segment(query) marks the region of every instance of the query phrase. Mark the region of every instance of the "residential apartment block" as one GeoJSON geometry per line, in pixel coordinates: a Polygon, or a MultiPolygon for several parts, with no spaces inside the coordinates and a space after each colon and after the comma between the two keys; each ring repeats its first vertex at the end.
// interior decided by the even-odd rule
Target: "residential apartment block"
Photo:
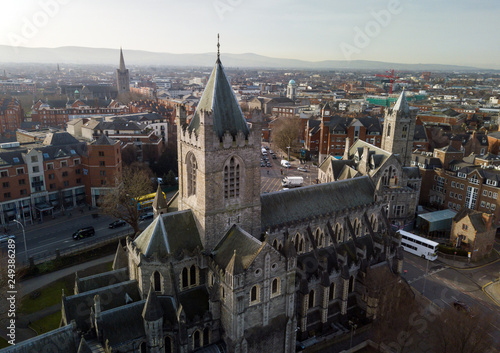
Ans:
{"type": "Polygon", "coordinates": [[[23,121],[24,113],[20,102],[16,98],[8,97],[0,98],[0,134],[4,134],[10,131],[14,131],[21,126],[21,122],[23,121]]]}
{"type": "Polygon", "coordinates": [[[101,189],[114,186],[116,180],[120,177],[121,169],[119,142],[112,141],[106,138],[97,141],[89,146],[84,142],[79,141],[66,132],[47,133],[43,142],[38,141],[23,143],[15,142],[0,145],[0,172],[1,180],[0,201],[0,223],[3,225],[15,219],[30,222],[53,214],[54,210],[63,210],[87,204],[95,205],[98,198],[93,195],[103,194],[101,189]]]}
{"type": "Polygon", "coordinates": [[[422,185],[420,197],[421,203],[460,211],[465,207],[474,210],[495,215],[495,228],[500,226],[499,218],[500,214],[498,196],[500,192],[500,161],[498,156],[488,154],[483,156],[472,154],[464,158],[464,152],[453,145],[455,139],[449,146],[429,152],[416,153],[412,154],[412,165],[418,166],[422,177],[422,185]]]}

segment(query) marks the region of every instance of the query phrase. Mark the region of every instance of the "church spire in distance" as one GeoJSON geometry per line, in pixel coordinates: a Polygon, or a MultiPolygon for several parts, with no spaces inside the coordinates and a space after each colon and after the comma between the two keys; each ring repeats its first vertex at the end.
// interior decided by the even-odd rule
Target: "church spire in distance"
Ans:
{"type": "Polygon", "coordinates": [[[119,70],[121,71],[125,71],[126,69],[123,56],[122,47],[120,47],[120,59],[119,70]]]}

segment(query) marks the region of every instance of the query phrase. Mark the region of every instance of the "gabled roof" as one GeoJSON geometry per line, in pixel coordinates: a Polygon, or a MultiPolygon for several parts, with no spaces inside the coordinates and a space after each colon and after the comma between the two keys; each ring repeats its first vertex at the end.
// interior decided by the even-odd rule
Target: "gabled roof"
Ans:
{"type": "Polygon", "coordinates": [[[161,305],[155,292],[151,284],[145,305],[142,314],[144,320],[152,322],[158,320],[163,317],[163,311],[161,305]]]}
{"type": "Polygon", "coordinates": [[[43,145],[47,145],[58,146],[65,145],[78,144],[79,142],[77,139],[67,132],[54,132],[52,133],[48,133],[43,142],[43,145]]]}
{"type": "Polygon", "coordinates": [[[485,222],[483,218],[483,213],[479,211],[469,209],[464,207],[461,211],[459,211],[453,219],[454,222],[457,222],[467,217],[469,217],[471,223],[474,228],[478,233],[482,233],[487,231],[485,222]]]}
{"type": "Polygon", "coordinates": [[[141,252],[146,256],[151,256],[156,252],[159,257],[166,257],[170,254],[174,254],[178,251],[183,250],[190,252],[194,251],[198,247],[201,251],[203,248],[198,230],[191,209],[177,212],[164,214],[157,216],[150,225],[135,239],[134,243],[141,252]]]}
{"type": "Polygon", "coordinates": [[[82,336],[78,349],[77,353],[92,353],[92,351],[88,344],[83,336],[82,336]]]}
{"type": "Polygon", "coordinates": [[[127,304],[127,297],[131,298],[134,301],[139,301],[141,298],[139,293],[137,280],[118,283],[86,292],[63,298],[62,303],[64,310],[66,322],[68,323],[75,320],[79,330],[86,331],[90,329],[90,309],[94,303],[94,295],[106,296],[106,300],[101,300],[101,311],[103,312],[127,304]]]}
{"type": "Polygon", "coordinates": [[[237,225],[233,225],[222,239],[213,250],[214,255],[214,261],[222,268],[226,270],[229,266],[234,275],[241,273],[249,267],[262,248],[263,244],[257,239],[245,231],[237,225]]]}
{"type": "Polygon", "coordinates": [[[75,329],[72,324],[64,326],[21,342],[16,342],[16,344],[0,350],[3,353],[24,353],[45,352],[47,347],[57,348],[57,350],[49,350],[52,352],[77,353],[77,348],[78,342],[74,340],[77,336],[75,333],[75,329]]]}
{"type": "Polygon", "coordinates": [[[98,274],[91,276],[80,278],[76,278],[75,283],[78,289],[79,293],[82,293],[101,288],[105,287],[111,284],[119,283],[124,282],[128,280],[128,267],[119,269],[98,274]]]}
{"type": "Polygon", "coordinates": [[[262,229],[317,216],[328,214],[336,211],[370,204],[375,201],[375,186],[369,176],[361,176],[356,178],[345,180],[302,187],[290,190],[285,190],[261,195],[261,211],[262,229]]]}
{"type": "Polygon", "coordinates": [[[97,140],[92,143],[94,145],[113,145],[117,142],[114,140],[109,138],[106,134],[102,134],[97,140]]]}
{"type": "Polygon", "coordinates": [[[205,88],[192,120],[190,121],[189,129],[198,132],[201,124],[200,117],[200,111],[213,111],[213,127],[216,134],[221,139],[227,130],[233,137],[237,135],[238,131],[242,131],[247,138],[249,131],[246,121],[221,63],[218,59],[205,88]]]}
{"type": "Polygon", "coordinates": [[[152,207],[157,210],[161,209],[165,209],[166,210],[168,206],[167,203],[166,197],[161,188],[159,184],[152,204],[152,207]]]}

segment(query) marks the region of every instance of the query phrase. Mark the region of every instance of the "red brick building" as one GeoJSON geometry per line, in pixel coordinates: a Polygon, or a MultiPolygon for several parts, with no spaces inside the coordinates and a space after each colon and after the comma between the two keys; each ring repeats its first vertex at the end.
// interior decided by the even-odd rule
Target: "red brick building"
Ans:
{"type": "Polygon", "coordinates": [[[377,147],[381,146],[382,125],[377,117],[368,117],[350,118],[338,116],[333,116],[329,105],[327,104],[322,110],[320,130],[319,153],[319,160],[320,164],[328,155],[339,156],[344,155],[346,139],[349,137],[350,141],[353,143],[359,139],[367,142],[377,147]]]}
{"type": "Polygon", "coordinates": [[[118,103],[119,102],[113,100],[111,101],[97,100],[97,104],[83,101],[79,99],[70,104],[68,103],[56,102],[52,105],[39,100],[32,106],[32,114],[31,116],[32,122],[38,123],[42,127],[64,127],[69,120],[79,117],[87,117],[95,115],[112,115],[127,114],[129,111],[129,107],[118,103]]]}
{"type": "Polygon", "coordinates": [[[43,142],[37,141],[23,143],[15,142],[0,145],[0,159],[2,163],[0,167],[0,223],[4,225],[16,218],[25,223],[51,215],[55,211],[62,211],[87,204],[95,205],[96,195],[101,195],[105,189],[115,186],[115,181],[120,178],[121,168],[121,159],[119,142],[110,140],[105,136],[90,146],[77,140],[67,132],[47,133],[43,142]]]}
{"type": "Polygon", "coordinates": [[[115,182],[121,178],[122,166],[120,142],[109,138],[105,135],[101,135],[97,140],[88,145],[88,152],[86,157],[83,161],[83,168],[85,185],[86,199],[87,204],[97,206],[99,198],[115,186],[115,182]]]}
{"type": "Polygon", "coordinates": [[[7,132],[12,132],[19,128],[24,118],[24,112],[20,103],[17,99],[10,97],[4,97],[0,99],[0,134],[4,134],[7,132]]]}

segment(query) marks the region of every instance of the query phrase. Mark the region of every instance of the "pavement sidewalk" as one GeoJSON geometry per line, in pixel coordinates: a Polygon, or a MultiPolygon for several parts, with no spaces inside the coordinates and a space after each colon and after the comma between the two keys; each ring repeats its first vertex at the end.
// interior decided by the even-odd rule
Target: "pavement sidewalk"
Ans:
{"type": "Polygon", "coordinates": [[[490,255],[486,258],[482,259],[479,261],[472,263],[461,261],[449,259],[439,256],[439,261],[453,268],[460,269],[476,269],[488,265],[495,263],[500,261],[500,254],[494,249],[490,255]]]}
{"type": "Polygon", "coordinates": [[[18,291],[20,292],[22,296],[26,295],[48,284],[58,280],[66,276],[85,269],[108,262],[113,261],[115,254],[96,259],[88,262],[82,263],[53,272],[43,275],[28,279],[19,283],[18,291]]]}

